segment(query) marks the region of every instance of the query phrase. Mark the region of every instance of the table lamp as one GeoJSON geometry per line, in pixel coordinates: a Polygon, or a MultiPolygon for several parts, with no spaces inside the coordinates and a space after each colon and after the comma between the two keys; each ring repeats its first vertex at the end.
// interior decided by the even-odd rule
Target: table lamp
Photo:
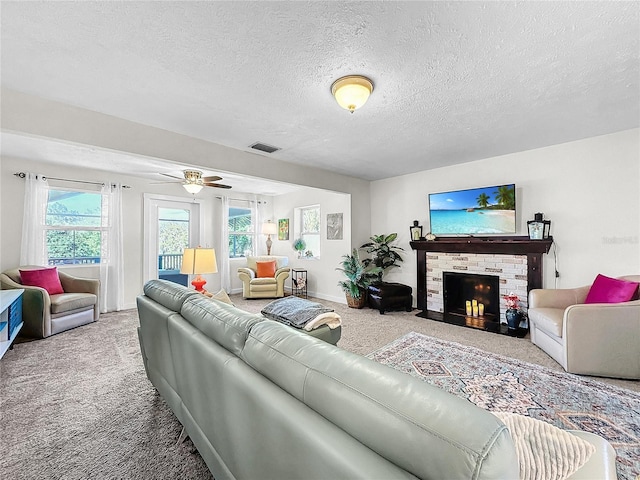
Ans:
{"type": "Polygon", "coordinates": [[[278,230],[277,224],[272,222],[269,220],[262,225],[262,233],[267,235],[266,245],[267,247],[267,255],[271,255],[271,248],[272,244],[271,235],[277,234],[278,230]]]}
{"type": "Polygon", "coordinates": [[[197,275],[191,283],[197,292],[204,293],[203,287],[207,281],[201,276],[202,274],[217,273],[217,267],[215,251],[213,248],[199,248],[185,248],[182,257],[182,264],[180,270],[180,274],[197,275]]]}

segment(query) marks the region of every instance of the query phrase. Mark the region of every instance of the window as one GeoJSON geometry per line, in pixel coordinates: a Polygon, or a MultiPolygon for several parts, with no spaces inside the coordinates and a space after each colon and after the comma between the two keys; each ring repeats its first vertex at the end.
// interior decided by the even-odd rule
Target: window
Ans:
{"type": "Polygon", "coordinates": [[[311,205],[313,206],[302,207],[294,209],[296,238],[302,238],[306,244],[304,256],[312,256],[316,258],[320,257],[320,228],[321,224],[320,209],[320,205],[311,205]]]}
{"type": "Polygon", "coordinates": [[[49,265],[76,264],[90,264],[101,263],[101,246],[102,232],[107,229],[102,227],[102,197],[101,193],[50,189],[48,193],[45,227],[49,265]]]}
{"type": "Polygon", "coordinates": [[[190,214],[189,210],[183,209],[158,207],[158,270],[163,271],[158,278],[163,278],[164,273],[166,276],[166,271],[179,271],[181,266],[183,249],[189,247],[190,214]]]}
{"type": "Polygon", "coordinates": [[[229,248],[229,258],[245,257],[252,254],[253,250],[254,235],[253,216],[252,208],[230,206],[228,216],[229,248]]]}

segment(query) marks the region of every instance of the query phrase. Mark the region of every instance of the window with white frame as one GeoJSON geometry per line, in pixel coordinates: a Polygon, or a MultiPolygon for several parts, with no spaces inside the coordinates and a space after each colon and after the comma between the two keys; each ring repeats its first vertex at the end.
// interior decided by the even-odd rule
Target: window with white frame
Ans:
{"type": "Polygon", "coordinates": [[[252,206],[240,206],[237,204],[230,204],[228,211],[229,258],[233,258],[244,257],[252,254],[255,242],[254,213],[252,206]]]}
{"type": "Polygon", "coordinates": [[[101,251],[102,233],[108,228],[102,226],[102,193],[96,192],[56,189],[49,189],[46,213],[45,230],[49,265],[78,264],[96,264],[101,262],[101,251]]]}
{"type": "Polygon", "coordinates": [[[295,223],[294,227],[296,239],[303,239],[305,246],[303,257],[310,257],[319,258],[321,253],[320,230],[321,226],[320,205],[311,205],[309,206],[294,208],[294,215],[295,223]]]}

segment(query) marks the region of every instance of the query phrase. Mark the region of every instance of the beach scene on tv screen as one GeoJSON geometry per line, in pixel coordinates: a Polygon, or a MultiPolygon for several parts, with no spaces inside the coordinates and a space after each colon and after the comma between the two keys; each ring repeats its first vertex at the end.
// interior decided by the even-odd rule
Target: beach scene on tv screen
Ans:
{"type": "Polygon", "coordinates": [[[516,232],[515,209],[515,185],[506,185],[439,193],[429,195],[430,222],[432,234],[512,234],[516,232]]]}

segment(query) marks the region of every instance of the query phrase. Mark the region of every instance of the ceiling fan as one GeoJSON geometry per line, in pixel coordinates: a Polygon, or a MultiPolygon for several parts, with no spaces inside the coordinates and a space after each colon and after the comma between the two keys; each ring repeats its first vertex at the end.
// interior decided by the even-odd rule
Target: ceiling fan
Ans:
{"type": "MultiPolygon", "coordinates": [[[[183,179],[169,174],[161,173],[161,175],[180,180],[184,188],[190,193],[194,194],[199,192],[204,186],[218,188],[229,189],[233,187],[227,185],[218,183],[216,182],[223,179],[219,176],[211,176],[203,177],[201,171],[195,170],[183,170],[184,177],[183,179]]],[[[169,183],[178,183],[176,182],[166,182],[169,183]]]]}

